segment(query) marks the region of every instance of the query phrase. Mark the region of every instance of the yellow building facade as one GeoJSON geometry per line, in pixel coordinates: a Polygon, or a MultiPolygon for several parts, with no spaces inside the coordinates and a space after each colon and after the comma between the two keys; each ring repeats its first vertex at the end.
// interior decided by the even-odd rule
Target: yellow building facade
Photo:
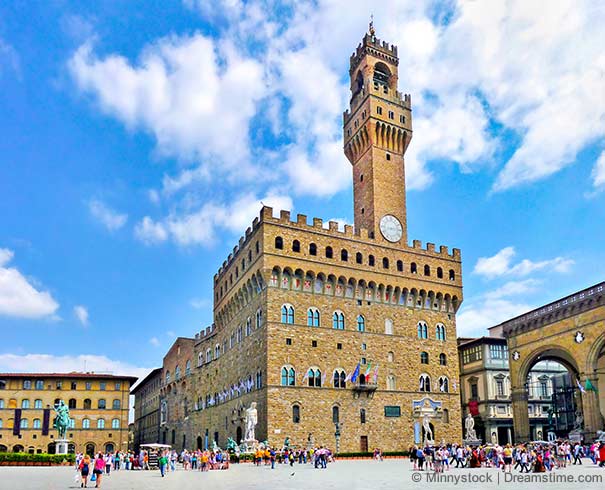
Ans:
{"type": "Polygon", "coordinates": [[[53,424],[55,414],[53,408],[62,400],[69,408],[72,423],[65,436],[69,441],[69,451],[93,454],[98,451],[111,452],[128,449],[128,421],[130,388],[138,378],[132,377],[73,372],[69,373],[0,373],[0,452],[55,453],[55,440],[58,436],[53,424]]]}

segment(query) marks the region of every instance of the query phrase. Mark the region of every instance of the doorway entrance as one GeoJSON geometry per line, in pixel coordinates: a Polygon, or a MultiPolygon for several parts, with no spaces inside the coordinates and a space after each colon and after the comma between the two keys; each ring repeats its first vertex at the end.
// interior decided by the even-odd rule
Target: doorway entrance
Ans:
{"type": "Polygon", "coordinates": [[[362,435],[361,437],[360,435],[360,451],[363,452],[368,452],[368,438],[366,435],[362,435]]]}

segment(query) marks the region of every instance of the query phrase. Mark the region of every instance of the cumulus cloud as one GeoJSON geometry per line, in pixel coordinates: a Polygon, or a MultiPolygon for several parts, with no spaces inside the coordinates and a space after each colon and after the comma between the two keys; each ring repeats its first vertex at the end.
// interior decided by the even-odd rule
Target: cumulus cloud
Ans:
{"type": "Polygon", "coordinates": [[[43,291],[39,290],[17,269],[12,267],[8,267],[8,263],[13,259],[14,255],[13,251],[5,248],[0,248],[0,315],[25,318],[42,318],[52,316],[60,306],[48,291],[43,291]]]}
{"type": "Polygon", "coordinates": [[[470,336],[480,336],[487,335],[486,329],[522,314],[533,309],[533,306],[524,302],[517,302],[507,299],[496,299],[488,300],[482,299],[462,306],[456,317],[457,332],[459,336],[463,337],[470,336]]]}
{"type": "Polygon", "coordinates": [[[118,213],[111,209],[99,200],[94,199],[89,201],[88,205],[91,215],[107,228],[110,231],[114,231],[123,227],[126,223],[128,218],[127,214],[118,213]]]}
{"type": "Polygon", "coordinates": [[[88,309],[84,306],[80,305],[76,305],[73,309],[74,314],[78,320],[83,326],[87,326],[88,325],[89,317],[88,309]]]}
{"type": "Polygon", "coordinates": [[[509,275],[521,277],[526,276],[536,271],[545,270],[550,270],[560,273],[565,273],[569,271],[575,262],[571,259],[561,257],[535,262],[528,259],[524,259],[515,264],[511,263],[516,254],[514,247],[510,246],[504,248],[493,256],[489,257],[482,257],[478,259],[473,272],[478,275],[491,279],[497,277],[509,275]]]}
{"type": "Polygon", "coordinates": [[[605,188],[605,150],[600,155],[595,165],[592,173],[593,183],[594,188],[599,189],[605,188]]]}

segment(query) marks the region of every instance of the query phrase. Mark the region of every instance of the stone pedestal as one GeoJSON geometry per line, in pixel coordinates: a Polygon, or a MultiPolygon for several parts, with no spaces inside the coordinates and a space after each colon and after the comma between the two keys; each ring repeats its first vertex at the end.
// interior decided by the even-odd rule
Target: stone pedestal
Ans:
{"type": "Polygon", "coordinates": [[[470,439],[466,438],[467,439],[463,439],[463,444],[466,446],[472,446],[470,447],[482,445],[483,440],[474,438],[470,439]]]}
{"type": "Polygon", "coordinates": [[[61,455],[68,454],[68,447],[69,441],[64,439],[57,439],[59,440],[55,440],[55,452],[56,454],[61,455]]]}

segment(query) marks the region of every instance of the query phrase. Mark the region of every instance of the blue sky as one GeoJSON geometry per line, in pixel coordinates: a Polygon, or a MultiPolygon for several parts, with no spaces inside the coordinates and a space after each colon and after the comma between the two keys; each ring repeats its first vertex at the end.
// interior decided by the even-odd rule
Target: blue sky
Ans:
{"type": "Polygon", "coordinates": [[[486,327],[604,279],[603,245],[605,241],[605,33],[605,8],[589,2],[557,2],[547,13],[525,2],[383,2],[379,8],[368,2],[299,2],[186,0],[182,2],[75,2],[3,3],[0,8],[0,327],[3,333],[0,370],[62,370],[86,368],[139,374],[157,365],[176,335],[190,335],[212,322],[212,276],[263,203],[313,216],[352,223],[351,169],[342,152],[341,119],[348,102],[348,59],[366,30],[373,11],[378,37],[400,46],[399,90],[412,95],[414,136],[406,157],[409,237],[462,249],[465,297],[458,319],[459,335],[481,335],[486,327]]]}

